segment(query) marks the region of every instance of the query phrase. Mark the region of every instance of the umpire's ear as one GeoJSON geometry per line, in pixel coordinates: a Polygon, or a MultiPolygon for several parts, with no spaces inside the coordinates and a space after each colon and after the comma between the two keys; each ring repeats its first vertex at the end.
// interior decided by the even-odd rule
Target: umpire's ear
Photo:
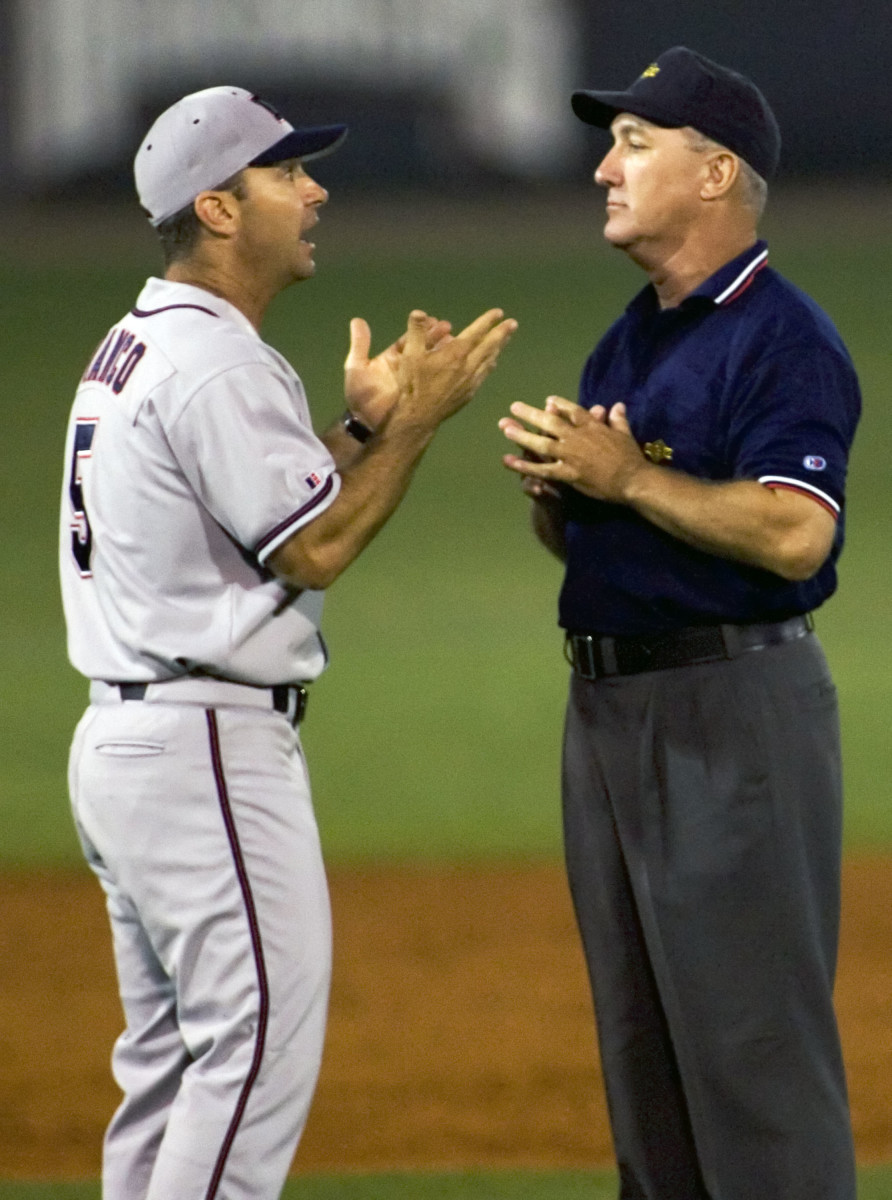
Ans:
{"type": "Polygon", "coordinates": [[[701,182],[700,197],[706,201],[717,200],[730,194],[740,174],[740,158],[728,150],[721,148],[705,156],[703,164],[703,177],[701,182]]]}

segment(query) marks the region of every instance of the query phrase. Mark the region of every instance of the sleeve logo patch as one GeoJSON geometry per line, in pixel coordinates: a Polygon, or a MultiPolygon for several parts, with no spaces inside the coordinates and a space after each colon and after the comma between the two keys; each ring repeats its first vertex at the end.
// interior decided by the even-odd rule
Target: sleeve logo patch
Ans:
{"type": "Polygon", "coordinates": [[[808,455],[803,460],[803,465],[807,470],[814,471],[822,471],[826,469],[827,465],[826,459],[818,455],[808,455]]]}
{"type": "Polygon", "coordinates": [[[322,483],[322,479],[315,471],[305,478],[305,483],[312,491],[322,483]]]}

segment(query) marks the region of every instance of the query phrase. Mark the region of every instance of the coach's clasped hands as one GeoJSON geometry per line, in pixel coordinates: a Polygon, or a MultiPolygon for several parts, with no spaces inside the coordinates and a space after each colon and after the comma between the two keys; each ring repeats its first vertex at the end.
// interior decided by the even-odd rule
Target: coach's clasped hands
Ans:
{"type": "Polygon", "coordinates": [[[550,396],[542,410],[518,401],[509,406],[512,416],[500,419],[499,427],[507,438],[523,449],[525,455],[506,454],[503,459],[505,466],[523,476],[525,489],[533,498],[544,499],[555,494],[555,484],[568,484],[584,494],[613,503],[628,503],[630,484],[637,474],[649,466],[631,432],[624,404],[618,403],[608,411],[599,405],[589,410],[560,397],[550,396]]]}
{"type": "Polygon", "coordinates": [[[458,334],[452,335],[450,323],[416,309],[410,313],[406,333],[384,351],[370,360],[371,330],[364,318],[354,318],[350,323],[351,345],[345,364],[345,394],[349,409],[372,428],[377,430],[397,409],[407,418],[414,414],[427,423],[438,424],[469,401],[495,366],[500,353],[517,327],[517,322],[505,316],[501,309],[491,309],[481,315],[458,334]]]}
{"type": "MultiPolygon", "coordinates": [[[[372,359],[369,358],[372,336],[370,326],[365,319],[357,317],[350,321],[350,348],[344,365],[345,375],[345,397],[349,410],[361,419],[372,429],[377,429],[390,413],[399,398],[400,384],[398,375],[401,356],[405,348],[408,332],[372,359]]],[[[426,348],[432,349],[451,336],[451,323],[425,315],[423,326],[426,348]]]]}
{"type": "Polygon", "coordinates": [[[405,416],[414,416],[426,423],[432,421],[438,423],[455,413],[470,400],[493,369],[503,348],[517,328],[517,321],[506,317],[501,309],[492,309],[485,312],[455,336],[443,336],[433,345],[428,344],[427,325],[430,319],[423,311],[416,310],[411,313],[397,372],[400,385],[400,397],[396,406],[405,416]]]}

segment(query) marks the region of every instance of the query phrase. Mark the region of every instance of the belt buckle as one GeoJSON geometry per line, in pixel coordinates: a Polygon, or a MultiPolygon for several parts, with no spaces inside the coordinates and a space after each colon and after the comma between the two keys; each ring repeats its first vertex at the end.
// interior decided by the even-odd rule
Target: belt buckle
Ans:
{"type": "Polygon", "coordinates": [[[276,711],[282,713],[292,726],[296,728],[302,721],[305,715],[308,701],[308,689],[302,685],[274,685],[273,690],[273,705],[276,711]]]}
{"type": "Polygon", "coordinates": [[[601,660],[600,645],[600,640],[590,634],[567,634],[565,641],[565,657],[579,677],[589,681],[597,680],[607,673],[604,668],[601,660]]]}

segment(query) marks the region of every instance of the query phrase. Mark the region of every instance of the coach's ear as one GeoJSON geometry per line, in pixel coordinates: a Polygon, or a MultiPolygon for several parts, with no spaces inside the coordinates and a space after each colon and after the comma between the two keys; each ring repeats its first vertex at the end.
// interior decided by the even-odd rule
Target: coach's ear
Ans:
{"type": "Polygon", "coordinates": [[[221,237],[231,236],[235,231],[237,223],[238,200],[232,191],[222,190],[212,190],[200,192],[193,202],[194,211],[199,220],[211,234],[221,237]]]}

